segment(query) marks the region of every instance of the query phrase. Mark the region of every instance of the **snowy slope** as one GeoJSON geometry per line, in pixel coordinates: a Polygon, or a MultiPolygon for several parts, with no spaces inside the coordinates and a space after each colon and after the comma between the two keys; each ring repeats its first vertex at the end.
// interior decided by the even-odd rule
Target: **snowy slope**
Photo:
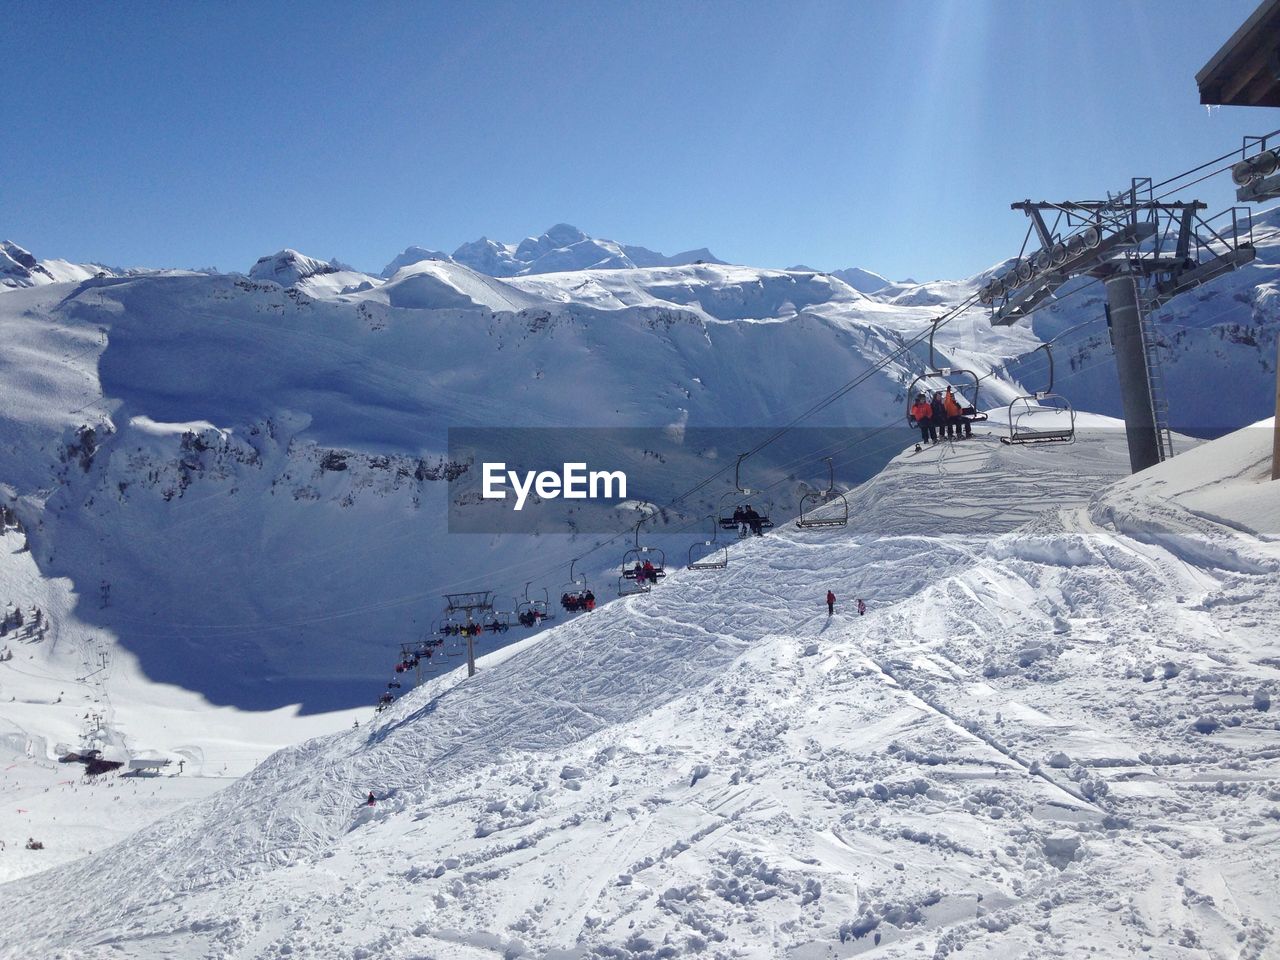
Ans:
{"type": "MultiPolygon", "coordinates": [[[[354,288],[321,286],[342,272],[321,260],[287,252],[262,260],[257,277],[184,274],[98,279],[9,291],[0,298],[0,498],[20,516],[26,532],[0,567],[0,603],[46,610],[56,642],[26,645],[22,673],[0,662],[0,699],[12,757],[52,764],[57,743],[79,744],[85,706],[110,698],[106,740],[125,755],[199,756],[204,773],[242,773],[278,746],[351,725],[386,687],[390,651],[428,630],[448,589],[491,588],[509,610],[529,579],[557,594],[572,559],[602,536],[449,535],[445,428],[466,425],[711,427],[776,425],[885,357],[919,318],[875,304],[830,278],[706,265],[558,275],[511,284],[445,261],[422,261],[354,288]],[[104,687],[81,680],[102,652],[114,665],[104,687]],[[565,286],[589,279],[603,292],[573,297],[565,286]]],[[[894,364],[825,416],[824,423],[864,427],[897,422],[911,365],[894,364]]],[[[824,469],[813,448],[786,442],[752,467],[773,484],[783,514],[824,469]]],[[[886,435],[884,445],[836,455],[842,484],[865,479],[911,436],[905,426],[886,435]]],[[[637,474],[637,497],[661,502],[724,463],[693,458],[677,463],[659,488],[637,474]]],[[[606,597],[625,546],[615,545],[578,566],[606,597]]],[[[732,482],[728,476],[688,507],[696,534],[732,482]]],[[[673,535],[672,556],[683,556],[693,533],[673,535]]]]}
{"type": "Polygon", "coordinates": [[[854,267],[832,271],[831,274],[860,292],[867,293],[874,293],[889,285],[891,281],[879,274],[860,268],[854,267]]]}
{"type": "Polygon", "coordinates": [[[1280,732],[1269,708],[1277,686],[1280,549],[1273,533],[1242,531],[1207,518],[1203,497],[1226,479],[1271,517],[1280,496],[1263,478],[1270,437],[1267,423],[1116,485],[1126,459],[1118,437],[1104,434],[1065,448],[1011,449],[983,439],[902,458],[852,497],[853,525],[823,534],[790,530],[736,547],[725,574],[674,573],[654,595],[616,603],[485,661],[474,681],[445,676],[402,700],[374,726],[283,751],[235,786],[107,852],[0,890],[0,920],[17,935],[5,957],[80,948],[79,956],[549,957],[772,956],[943,956],[962,949],[1005,958],[1097,951],[1106,956],[1266,958],[1276,950],[1280,732]],[[830,622],[820,599],[829,586],[841,599],[830,622]],[[384,798],[372,809],[359,803],[368,788],[384,798]],[[852,613],[855,596],[869,599],[866,618],[852,613]]]}
{"type": "MultiPolygon", "coordinates": [[[[49,629],[0,666],[0,767],[14,762],[0,834],[11,846],[33,831],[57,837],[56,817],[97,824],[48,853],[6,860],[0,877],[16,876],[76,858],[227,782],[282,746],[350,727],[387,683],[390,652],[430,627],[445,589],[493,588],[508,609],[530,578],[556,596],[569,566],[601,536],[449,535],[445,429],[458,426],[776,426],[862,373],[978,284],[976,280],[903,286],[864,295],[833,275],[699,263],[579,270],[591,257],[564,259],[554,231],[518,250],[555,272],[501,279],[448,260],[412,259],[384,279],[286,249],[259,262],[248,277],[171,271],[116,277],[40,260],[52,280],[0,293],[0,501],[13,507],[27,529],[9,533],[0,560],[0,607],[44,610],[49,629]],[[55,745],[96,741],[124,756],[158,753],[211,780],[197,788],[160,780],[145,803],[114,819],[94,812],[81,785],[53,760],[55,745]],[[84,729],[87,710],[107,713],[101,735],[84,729]],[[33,804],[48,788],[58,800],[33,804]]],[[[1253,326],[1187,333],[1181,370],[1200,423],[1239,424],[1272,374],[1275,245],[1261,245],[1261,265],[1215,282],[1187,303],[1189,321],[1213,324],[1217,307],[1257,312],[1253,326]]],[[[926,361],[921,349],[914,360],[891,364],[821,416],[824,425],[872,428],[897,423],[880,443],[832,449],[841,487],[867,478],[915,436],[901,421],[906,388],[926,361]]],[[[939,359],[984,375],[982,404],[996,409],[1023,390],[1001,373],[1006,362],[1073,320],[1049,310],[1031,326],[992,330],[976,309],[938,333],[939,359]]],[[[826,481],[816,445],[788,438],[752,464],[785,516],[803,490],[826,481]]],[[[1074,345],[1089,355],[1059,366],[1059,387],[1085,409],[1111,409],[1099,347],[1074,345]]],[[[928,514],[910,508],[882,515],[881,499],[863,500],[861,528],[929,533],[928,514]]],[[[1209,522],[1266,532],[1262,519],[1207,490],[1194,493],[1209,522]]],[[[659,502],[725,462],[679,460],[666,485],[640,489],[638,497],[659,502]]],[[[578,565],[604,597],[610,592],[622,548],[611,546],[578,565]]],[[[686,507],[696,532],[731,483],[727,478],[686,507]]],[[[691,532],[660,540],[673,558],[684,558],[691,532]]],[[[933,468],[944,490],[957,463],[946,457],[933,468]]],[[[1086,290],[1074,310],[1101,310],[1086,290]]],[[[1042,370],[1013,368],[1033,388],[1042,370]]],[[[1115,422],[1082,417],[1081,423],[1109,430],[1115,422]]],[[[618,245],[633,264],[645,255],[618,245]]]]}

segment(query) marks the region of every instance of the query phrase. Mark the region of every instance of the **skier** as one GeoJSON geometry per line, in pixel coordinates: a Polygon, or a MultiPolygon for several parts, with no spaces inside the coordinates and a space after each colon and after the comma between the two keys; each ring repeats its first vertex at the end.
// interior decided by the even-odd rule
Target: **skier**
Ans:
{"type": "Polygon", "coordinates": [[[943,401],[947,419],[947,433],[950,437],[954,430],[954,439],[962,439],[962,431],[966,426],[969,431],[968,435],[971,436],[971,428],[961,415],[962,408],[953,393],[952,388],[948,386],[943,401]]]}
{"type": "Polygon", "coordinates": [[[376,804],[376,798],[374,793],[370,791],[367,797],[366,805],[371,807],[376,804]]]}
{"type": "Polygon", "coordinates": [[[911,418],[913,422],[921,430],[921,443],[937,443],[937,436],[932,419],[932,406],[922,391],[917,397],[915,402],[911,408],[911,418]]]}
{"type": "Polygon", "coordinates": [[[953,432],[951,425],[948,420],[942,391],[934,391],[931,405],[932,421],[939,440],[952,438],[953,432]]]}
{"type": "Polygon", "coordinates": [[[865,615],[866,609],[866,605],[863,599],[857,599],[857,609],[859,616],[865,615]]]}
{"type": "Polygon", "coordinates": [[[826,601],[828,608],[828,615],[829,617],[833,616],[834,610],[834,606],[836,598],[834,594],[831,590],[828,590],[826,597],[826,601]]]}

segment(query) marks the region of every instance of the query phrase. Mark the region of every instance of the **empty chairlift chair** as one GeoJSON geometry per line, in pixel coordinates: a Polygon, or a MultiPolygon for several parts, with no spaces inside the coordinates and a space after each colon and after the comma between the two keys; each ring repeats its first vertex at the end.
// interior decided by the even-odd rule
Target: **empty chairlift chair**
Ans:
{"type": "Polygon", "coordinates": [[[802,496],[799,504],[800,514],[796,521],[796,527],[804,529],[838,527],[846,526],[848,522],[848,503],[845,495],[834,492],[834,478],[833,461],[831,457],[825,457],[829,473],[828,487],[824,490],[808,492],[802,496]]]}
{"type": "Polygon", "coordinates": [[[1044,350],[1048,359],[1048,385],[1046,389],[1027,396],[1016,397],[1008,406],[1008,434],[999,438],[1006,444],[1028,444],[1052,442],[1072,442],[1075,437],[1075,411],[1067,399],[1052,392],[1054,380],[1054,363],[1050,343],[1044,343],[1036,350],[1044,350]]]}
{"type": "Polygon", "coordinates": [[[714,515],[707,517],[712,523],[712,539],[691,544],[689,549],[687,569],[702,571],[716,571],[726,569],[728,564],[728,551],[726,545],[718,541],[719,524],[716,517],[714,515]]]}

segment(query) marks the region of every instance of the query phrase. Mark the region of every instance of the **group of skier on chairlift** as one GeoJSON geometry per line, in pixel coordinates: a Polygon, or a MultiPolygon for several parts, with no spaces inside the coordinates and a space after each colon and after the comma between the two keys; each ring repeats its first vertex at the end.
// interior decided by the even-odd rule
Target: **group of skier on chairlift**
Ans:
{"type": "Polygon", "coordinates": [[[563,609],[569,612],[585,611],[589,612],[594,610],[596,603],[595,594],[588,588],[581,592],[564,592],[560,600],[563,609]]]}
{"type": "Polygon", "coordinates": [[[655,584],[660,576],[665,576],[665,569],[656,566],[646,558],[643,562],[637,560],[632,568],[624,575],[629,579],[635,580],[638,584],[647,582],[655,584]]]}
{"type": "Polygon", "coordinates": [[[732,523],[739,531],[740,536],[745,536],[748,530],[756,536],[763,536],[763,530],[768,518],[760,514],[749,503],[735,508],[732,518],[732,523]]]}
{"type": "Polygon", "coordinates": [[[538,625],[543,619],[547,618],[547,614],[543,610],[536,608],[529,608],[518,613],[518,621],[522,627],[532,628],[538,625]]]}
{"type": "Polygon", "coordinates": [[[963,439],[972,437],[972,428],[970,418],[973,409],[961,404],[961,398],[957,398],[951,387],[946,387],[945,395],[940,389],[934,392],[931,400],[924,390],[918,394],[910,410],[912,422],[921,430],[921,443],[937,443],[943,439],[963,439]]]}

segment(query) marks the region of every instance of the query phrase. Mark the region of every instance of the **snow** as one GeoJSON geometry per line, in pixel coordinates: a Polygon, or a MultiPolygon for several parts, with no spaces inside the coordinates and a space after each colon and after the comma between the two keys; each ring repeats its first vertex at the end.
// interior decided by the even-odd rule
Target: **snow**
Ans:
{"type": "Polygon", "coordinates": [[[836,277],[862,293],[874,293],[889,285],[891,281],[877,273],[856,267],[831,271],[831,275],[836,277]]]}
{"type": "Polygon", "coordinates": [[[485,238],[460,246],[452,255],[453,261],[490,276],[503,277],[593,269],[614,270],[642,267],[677,266],[698,262],[721,263],[705,247],[669,256],[638,246],[589,237],[576,227],[561,222],[537,237],[527,237],[518,244],[506,244],[485,238]]]}
{"type": "Polygon", "coordinates": [[[17,935],[0,956],[109,948],[112,956],[500,957],[851,956],[877,946],[884,957],[978,952],[1008,958],[1100,950],[1107,955],[1269,957],[1276,948],[1280,732],[1254,694],[1276,688],[1280,544],[1200,516],[1196,499],[1216,473],[1250,498],[1267,494],[1254,469],[1271,437],[1255,427],[1128,479],[1123,436],[1105,431],[1062,446],[1011,449],[985,437],[902,456],[851,495],[851,526],[819,533],[786,527],[735,546],[725,573],[673,572],[654,594],[615,602],[482,661],[477,677],[443,676],[403,698],[372,725],[281,750],[242,780],[110,849],[4,887],[0,918],[17,935]],[[821,597],[829,586],[840,599],[830,620],[821,597]],[[851,611],[856,596],[869,600],[865,618],[851,611]]]}
{"type": "MultiPolygon", "coordinates": [[[[838,489],[851,485],[849,528],[801,532],[783,521],[767,538],[735,544],[723,574],[675,570],[654,590],[536,632],[482,641],[479,676],[443,670],[374,718],[399,643],[421,637],[446,590],[491,587],[504,597],[592,546],[589,536],[456,535],[444,529],[446,426],[664,426],[674,441],[701,427],[778,425],[878,362],[981,280],[890,283],[866,295],[834,274],[676,261],[559,226],[517,245],[486,244],[501,269],[407,252],[386,278],[282,249],[245,276],[165,271],[108,276],[13,249],[9,262],[45,264],[48,278],[0,294],[0,501],[17,516],[0,537],[0,614],[21,609],[26,623],[0,640],[0,830],[0,921],[8,933],[0,953],[138,956],[752,956],[947,955],[961,947],[1006,957],[1099,949],[1116,955],[1265,957],[1276,949],[1277,728],[1280,490],[1268,482],[1269,420],[1202,446],[1179,436],[1176,460],[1129,479],[1124,439],[1088,348],[1071,345],[1054,385],[1078,406],[1076,444],[1012,449],[996,442],[1008,402],[1037,388],[1042,371],[1008,362],[1099,305],[1087,290],[1030,327],[991,330],[976,310],[937,333],[938,358],[979,374],[990,421],[972,439],[915,452],[905,424],[876,444],[837,453],[838,489]],[[86,777],[57,759],[65,747],[172,761],[159,775],[86,777]],[[841,599],[830,622],[821,599],[829,586],[841,599]]],[[[1191,295],[1172,373],[1197,423],[1240,426],[1272,387],[1275,244],[1261,243],[1260,263],[1191,295]],[[1224,297],[1251,321],[1217,324],[1224,297]]],[[[877,372],[821,421],[838,428],[901,425],[903,394],[924,363],[924,352],[877,372]]],[[[787,438],[751,466],[775,491],[778,520],[825,474],[813,446],[787,438]]],[[[635,502],[658,502],[723,462],[718,452],[677,461],[671,489],[631,490],[635,502]]],[[[605,549],[579,565],[604,599],[618,556],[605,549]]],[[[719,487],[688,509],[695,522],[719,500],[719,487]]],[[[681,557],[698,525],[666,546],[681,557]]]]}
{"type": "Polygon", "coordinates": [[[433,260],[446,261],[450,259],[447,253],[414,245],[407,248],[389,262],[380,275],[383,279],[389,279],[401,269],[424,260],[433,260]]]}

